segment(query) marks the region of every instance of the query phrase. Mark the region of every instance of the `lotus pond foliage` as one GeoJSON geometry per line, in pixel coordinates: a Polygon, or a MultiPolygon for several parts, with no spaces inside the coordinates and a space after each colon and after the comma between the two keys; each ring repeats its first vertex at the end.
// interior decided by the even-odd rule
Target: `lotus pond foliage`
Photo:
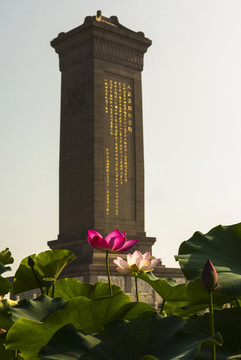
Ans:
{"type": "Polygon", "coordinates": [[[89,230],[86,241],[95,249],[106,252],[106,264],[108,283],[86,284],[74,278],[64,278],[61,273],[64,268],[75,259],[75,255],[67,250],[48,250],[37,255],[31,254],[22,260],[15,274],[13,285],[8,279],[6,275],[14,261],[8,248],[0,252],[0,354],[0,360],[55,360],[59,359],[72,360],[172,360],[241,359],[241,223],[229,226],[217,226],[206,234],[197,232],[188,240],[182,243],[176,256],[186,281],[180,284],[173,279],[159,279],[152,273],[160,260],[151,257],[149,252],[142,254],[137,250],[131,253],[131,249],[139,240],[126,240],[126,233],[121,233],[116,229],[104,238],[94,230],[89,230]],[[109,255],[113,251],[117,256],[114,261],[117,271],[125,276],[135,277],[136,291],[136,302],[132,300],[120,287],[110,282],[109,255]],[[139,301],[138,281],[145,281],[160,295],[162,301],[158,309],[146,303],[139,301]],[[34,299],[27,298],[17,301],[10,300],[6,296],[9,292],[16,295],[35,289],[41,294],[34,299]],[[117,254],[130,252],[125,259],[117,254]]]}

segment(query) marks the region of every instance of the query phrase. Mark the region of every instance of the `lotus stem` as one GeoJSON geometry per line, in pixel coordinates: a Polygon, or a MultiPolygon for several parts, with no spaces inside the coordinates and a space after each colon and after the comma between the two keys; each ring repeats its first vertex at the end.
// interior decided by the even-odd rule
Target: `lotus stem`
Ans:
{"type": "Polygon", "coordinates": [[[54,297],[55,283],[54,285],[53,283],[52,288],[52,298],[54,298],[54,297]]]}
{"type": "Polygon", "coordinates": [[[139,298],[138,285],[138,280],[137,276],[135,276],[135,280],[136,290],[136,301],[139,302],[139,298]]]}
{"type": "MultiPolygon", "coordinates": [[[[214,330],[214,321],[213,304],[213,295],[212,291],[208,291],[209,295],[209,304],[210,320],[210,335],[213,336],[214,336],[215,331],[214,330]]],[[[211,351],[212,349],[212,355],[211,359],[214,360],[216,360],[216,349],[215,345],[213,345],[211,351]]]]}
{"type": "Polygon", "coordinates": [[[164,308],[165,302],[165,300],[163,299],[160,311],[159,313],[162,314],[164,308]]]}
{"type": "Polygon", "coordinates": [[[106,265],[108,280],[109,284],[109,288],[110,296],[113,296],[112,291],[112,289],[110,277],[109,262],[109,252],[107,249],[106,254],[106,265]]]}
{"type": "Polygon", "coordinates": [[[44,294],[44,292],[39,279],[38,278],[36,273],[33,267],[33,265],[31,268],[34,276],[39,286],[40,290],[42,294],[43,296],[44,294]]]}

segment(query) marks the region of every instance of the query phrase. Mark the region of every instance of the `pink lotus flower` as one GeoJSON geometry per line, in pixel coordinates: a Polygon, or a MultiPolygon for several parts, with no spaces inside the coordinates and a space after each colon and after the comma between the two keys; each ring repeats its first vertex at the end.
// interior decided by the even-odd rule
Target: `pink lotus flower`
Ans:
{"type": "Polygon", "coordinates": [[[211,261],[208,259],[202,271],[201,278],[202,286],[205,290],[209,291],[216,290],[218,287],[218,275],[211,261]]]}
{"type": "Polygon", "coordinates": [[[138,242],[138,240],[131,240],[127,241],[126,237],[126,233],[121,233],[116,229],[110,233],[104,238],[97,232],[93,230],[88,230],[88,234],[87,238],[90,245],[94,248],[101,251],[119,252],[122,253],[128,250],[138,242]]]}
{"type": "Polygon", "coordinates": [[[150,251],[147,252],[143,254],[139,251],[137,250],[132,254],[127,254],[127,261],[124,260],[120,257],[116,257],[118,258],[113,260],[113,261],[118,267],[115,269],[122,274],[130,274],[133,272],[139,273],[140,271],[147,272],[153,271],[154,267],[159,263],[161,259],[150,259],[150,251]]]}

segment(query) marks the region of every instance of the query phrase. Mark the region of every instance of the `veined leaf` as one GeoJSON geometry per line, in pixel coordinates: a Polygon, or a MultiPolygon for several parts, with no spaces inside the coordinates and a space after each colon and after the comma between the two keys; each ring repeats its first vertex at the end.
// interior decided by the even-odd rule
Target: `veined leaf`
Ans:
{"type": "Polygon", "coordinates": [[[91,299],[79,296],[68,301],[65,307],[50,314],[44,322],[39,322],[22,318],[15,322],[9,331],[7,337],[7,349],[19,349],[23,354],[25,359],[32,360],[43,346],[47,343],[57,330],[67,324],[72,323],[78,329],[90,334],[96,333],[102,330],[105,324],[111,321],[119,319],[125,319],[130,320],[137,317],[145,311],[156,312],[150,305],[140,302],[134,304],[127,295],[121,293],[111,297],[91,299]]]}
{"type": "Polygon", "coordinates": [[[241,264],[240,260],[241,248],[241,223],[229,226],[218,226],[209,231],[207,234],[202,234],[201,232],[197,232],[188,240],[182,243],[179,249],[179,254],[174,257],[178,260],[186,279],[191,280],[200,277],[203,268],[207,260],[210,259],[214,266],[218,274],[219,282],[219,289],[221,293],[230,297],[237,297],[241,296],[241,264]]]}
{"type": "MultiPolygon", "coordinates": [[[[31,257],[34,262],[34,270],[40,282],[42,287],[45,287],[45,283],[44,278],[53,278],[55,282],[59,275],[66,265],[73,261],[76,257],[71,251],[65,250],[49,250],[40,253],[36,256],[34,253],[31,257]]],[[[22,260],[18,269],[15,275],[13,290],[15,294],[34,289],[39,288],[39,285],[28,262],[29,257],[27,257],[22,260]]]]}
{"type": "Polygon", "coordinates": [[[144,358],[148,359],[147,355],[152,354],[150,359],[175,360],[179,358],[185,360],[193,360],[198,353],[202,345],[206,343],[220,345],[219,338],[215,339],[203,334],[182,333],[182,329],[185,321],[176,317],[169,317],[163,318],[159,314],[146,312],[139,317],[129,322],[125,321],[115,321],[108,324],[106,328],[102,333],[94,335],[87,335],[82,332],[76,330],[73,325],[68,325],[56,332],[50,342],[39,353],[40,359],[44,360],[51,359],[56,360],[61,358],[71,360],[83,359],[84,360],[104,360],[108,359],[123,360],[138,360],[144,358]]]}
{"type": "Polygon", "coordinates": [[[145,281],[154,288],[155,291],[166,301],[172,301],[176,302],[183,301],[187,300],[186,291],[187,283],[179,284],[173,279],[163,279],[157,278],[154,274],[150,272],[151,273],[142,273],[138,275],[138,279],[139,278],[145,281]]]}
{"type": "MultiPolygon", "coordinates": [[[[94,284],[83,283],[74,278],[65,278],[59,280],[55,283],[55,287],[54,296],[57,297],[61,297],[67,300],[69,300],[77,296],[81,296],[85,297],[89,299],[93,299],[103,297],[109,297],[109,284],[102,282],[98,282],[94,284]]],[[[114,296],[119,293],[123,293],[122,289],[118,286],[112,284],[112,291],[114,296]]]]}
{"type": "MultiPolygon", "coordinates": [[[[221,349],[217,349],[217,355],[220,354],[220,359],[223,353],[229,356],[234,356],[240,354],[241,350],[241,308],[235,308],[225,309],[218,311],[214,311],[214,317],[215,331],[218,331],[221,335],[223,339],[223,345],[221,349]]],[[[189,332],[191,331],[196,332],[198,331],[207,334],[209,333],[209,313],[205,313],[204,315],[194,320],[189,322],[185,325],[184,330],[189,332]]],[[[219,357],[216,358],[219,359],[219,357]]]]}
{"type": "Polygon", "coordinates": [[[0,252],[0,263],[4,265],[12,264],[14,261],[13,257],[12,256],[10,250],[9,252],[9,248],[6,248],[6,249],[0,252]]]}
{"type": "Polygon", "coordinates": [[[23,318],[39,322],[43,322],[49,315],[58,310],[62,309],[67,305],[67,301],[61,298],[51,298],[45,295],[41,296],[32,300],[30,299],[26,299],[19,301],[19,303],[13,306],[9,310],[13,323],[22,318],[23,318]]]}

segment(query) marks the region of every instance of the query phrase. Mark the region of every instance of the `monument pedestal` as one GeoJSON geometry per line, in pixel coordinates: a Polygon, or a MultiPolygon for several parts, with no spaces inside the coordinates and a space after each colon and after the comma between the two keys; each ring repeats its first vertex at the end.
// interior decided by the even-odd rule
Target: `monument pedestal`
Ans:
{"type": "MultiPolygon", "coordinates": [[[[51,249],[67,249],[73,252],[76,256],[76,260],[69,264],[66,268],[63,273],[64,276],[75,277],[82,277],[81,281],[88,282],[94,282],[98,281],[97,277],[101,274],[105,276],[106,274],[106,266],[105,262],[106,252],[97,251],[88,244],[87,237],[85,239],[73,240],[71,241],[70,239],[62,240],[49,241],[48,244],[51,249]]],[[[133,253],[133,251],[138,250],[143,253],[150,251],[152,246],[156,240],[155,238],[147,237],[138,237],[139,242],[134,247],[127,251],[133,253]]],[[[115,270],[116,264],[115,266],[112,260],[119,256],[126,260],[126,253],[121,254],[115,253],[109,253],[109,259],[110,267],[112,274],[116,274],[117,277],[122,276],[115,270]]],[[[165,267],[160,264],[161,269],[165,267]]]]}

